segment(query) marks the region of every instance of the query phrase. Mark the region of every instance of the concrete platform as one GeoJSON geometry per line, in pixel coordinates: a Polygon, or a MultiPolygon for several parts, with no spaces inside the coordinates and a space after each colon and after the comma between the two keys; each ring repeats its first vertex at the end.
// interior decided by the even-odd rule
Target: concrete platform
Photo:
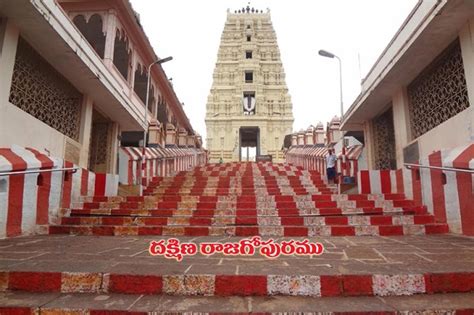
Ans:
{"type": "Polygon", "coordinates": [[[296,314],[328,314],[377,314],[391,315],[400,314],[459,314],[466,315],[474,313],[474,293],[463,293],[435,295],[393,297],[352,297],[326,298],[322,299],[307,297],[191,297],[136,295],[110,294],[60,294],[48,293],[36,294],[20,292],[0,293],[0,314],[46,314],[50,315],[71,314],[125,314],[129,313],[138,314],[154,314],[158,313],[189,314],[195,313],[206,314],[254,314],[258,313],[269,314],[281,314],[282,312],[296,314]]]}
{"type": "MultiPolygon", "coordinates": [[[[274,260],[267,259],[259,255],[230,257],[219,254],[209,256],[197,255],[185,258],[180,262],[157,256],[153,257],[147,252],[150,240],[166,239],[166,237],[138,236],[84,236],[50,235],[40,236],[22,237],[0,240],[0,270],[5,271],[91,272],[117,272],[147,275],[182,274],[266,275],[271,274],[320,275],[396,273],[457,272],[474,272],[474,238],[449,235],[371,237],[317,237],[308,239],[314,242],[322,242],[326,251],[320,256],[306,257],[282,256],[274,260]]],[[[207,237],[179,237],[180,242],[234,242],[243,238],[235,237],[207,237]]],[[[276,238],[277,242],[291,238],[276,238]]]]}
{"type": "MultiPolygon", "coordinates": [[[[433,236],[383,237],[332,237],[310,239],[321,243],[326,247],[323,255],[308,257],[282,256],[277,259],[269,260],[260,255],[231,257],[220,254],[209,256],[197,255],[185,258],[180,262],[149,254],[148,247],[152,237],[35,236],[0,240],[0,291],[19,291],[65,293],[115,293],[190,296],[301,296],[324,297],[367,296],[398,296],[419,294],[474,292],[474,239],[449,235],[433,236]]],[[[207,242],[237,241],[242,238],[219,237],[191,238],[182,237],[180,241],[207,242]]]]}

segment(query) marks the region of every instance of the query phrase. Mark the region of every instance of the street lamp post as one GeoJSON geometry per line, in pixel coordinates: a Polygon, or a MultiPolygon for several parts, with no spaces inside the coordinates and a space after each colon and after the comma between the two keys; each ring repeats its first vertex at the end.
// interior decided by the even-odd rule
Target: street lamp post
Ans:
{"type": "MultiPolygon", "coordinates": [[[[342,127],[343,115],[344,117],[343,104],[343,93],[342,72],[342,62],[340,58],[336,55],[332,53],[325,50],[319,50],[318,54],[321,56],[328,58],[334,58],[338,60],[339,66],[339,72],[340,94],[340,123],[342,127]]],[[[343,175],[343,169],[347,168],[346,167],[346,157],[345,155],[346,153],[344,132],[341,129],[342,137],[342,153],[341,172],[343,175]]],[[[339,188],[340,190],[340,185],[339,188]]]]}
{"type": "Polygon", "coordinates": [[[151,69],[153,65],[157,64],[161,64],[172,60],[174,58],[170,56],[169,57],[161,59],[159,59],[148,65],[147,70],[147,80],[146,99],[145,104],[144,123],[145,125],[143,138],[142,161],[142,165],[140,175],[140,187],[141,187],[143,179],[143,173],[146,168],[146,141],[149,123],[148,125],[148,109],[149,95],[151,76],[151,69]]]}
{"type": "Polygon", "coordinates": [[[329,52],[325,50],[319,50],[319,55],[324,57],[331,58],[335,58],[338,60],[339,64],[339,71],[340,91],[340,104],[341,118],[341,122],[342,124],[343,114],[343,93],[342,74],[342,63],[340,58],[332,53],[329,52]]]}
{"type": "Polygon", "coordinates": [[[173,59],[171,56],[169,57],[157,60],[150,64],[149,65],[147,69],[147,87],[146,94],[145,111],[144,120],[145,126],[143,142],[143,146],[145,149],[146,145],[146,140],[148,128],[148,121],[147,123],[148,115],[148,111],[149,93],[150,85],[151,77],[150,79],[151,73],[151,69],[153,65],[157,64],[161,64],[172,60],[173,59]]]}

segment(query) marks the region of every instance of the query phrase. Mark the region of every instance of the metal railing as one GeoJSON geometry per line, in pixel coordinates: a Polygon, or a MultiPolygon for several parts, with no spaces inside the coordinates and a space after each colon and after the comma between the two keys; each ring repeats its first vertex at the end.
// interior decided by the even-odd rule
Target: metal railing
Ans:
{"type": "Polygon", "coordinates": [[[407,169],[422,168],[429,169],[433,169],[445,171],[458,172],[469,173],[474,174],[474,169],[466,168],[446,167],[431,166],[418,164],[405,163],[404,165],[407,169]]]}
{"type": "Polygon", "coordinates": [[[71,171],[71,173],[76,173],[78,169],[81,169],[79,167],[75,167],[74,168],[70,168],[50,169],[41,169],[35,170],[15,171],[0,171],[0,177],[12,175],[35,174],[38,173],[57,172],[64,172],[71,171]]]}

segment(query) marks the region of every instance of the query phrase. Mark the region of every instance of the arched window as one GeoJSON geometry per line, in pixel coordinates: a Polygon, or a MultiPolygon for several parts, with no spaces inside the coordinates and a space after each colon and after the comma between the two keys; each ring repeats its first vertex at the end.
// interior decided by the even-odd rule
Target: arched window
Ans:
{"type": "Polygon", "coordinates": [[[169,122],[168,117],[168,112],[166,103],[163,98],[164,97],[159,96],[159,98],[157,114],[158,121],[164,125],[169,122]]]}
{"type": "Polygon", "coordinates": [[[117,30],[117,33],[115,38],[113,62],[115,66],[119,71],[125,80],[128,80],[128,76],[130,59],[130,53],[127,39],[124,34],[117,30]]]}
{"type": "Polygon", "coordinates": [[[97,14],[93,14],[90,18],[88,22],[83,15],[78,15],[74,17],[73,22],[93,48],[101,58],[104,58],[105,44],[106,35],[103,32],[103,24],[102,17],[97,14]]]}
{"type": "Polygon", "coordinates": [[[148,105],[148,109],[151,113],[155,114],[154,107],[155,109],[155,100],[154,91],[154,87],[151,83],[150,85],[149,96],[148,105]]]}
{"type": "Polygon", "coordinates": [[[134,90],[138,97],[142,100],[143,104],[147,103],[146,102],[147,77],[147,75],[145,67],[144,67],[139,64],[138,65],[135,72],[134,89],[134,90]]]}

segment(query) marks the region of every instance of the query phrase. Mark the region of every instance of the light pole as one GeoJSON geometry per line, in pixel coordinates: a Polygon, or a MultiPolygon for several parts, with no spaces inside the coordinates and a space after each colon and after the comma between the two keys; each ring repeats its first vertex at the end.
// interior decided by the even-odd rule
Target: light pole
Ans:
{"type": "Polygon", "coordinates": [[[342,72],[342,63],[340,58],[332,53],[329,52],[325,50],[319,50],[319,55],[324,57],[331,58],[335,58],[337,59],[339,63],[339,67],[340,95],[340,104],[341,118],[341,122],[342,124],[343,114],[343,95],[342,72]]]}
{"type": "Polygon", "coordinates": [[[146,140],[148,128],[148,121],[147,123],[148,115],[148,111],[149,93],[150,85],[151,77],[150,79],[151,73],[151,69],[153,65],[157,64],[161,64],[172,60],[173,59],[171,56],[169,57],[157,60],[150,64],[149,65],[147,69],[147,87],[146,94],[145,111],[144,120],[145,126],[143,142],[143,148],[147,147],[146,146],[146,140]]]}
{"type": "MultiPolygon", "coordinates": [[[[340,129],[342,125],[344,112],[343,109],[343,93],[342,72],[342,62],[340,58],[334,54],[325,50],[319,50],[318,54],[321,56],[328,58],[335,58],[338,60],[339,64],[339,71],[340,93],[340,129]]],[[[344,133],[341,129],[342,137],[342,151],[341,173],[342,177],[344,173],[343,171],[346,167],[346,160],[345,153],[346,155],[345,140],[344,133]]],[[[339,188],[340,190],[340,185],[339,188]]]]}
{"type": "Polygon", "coordinates": [[[149,95],[151,76],[151,69],[153,65],[157,64],[161,64],[172,60],[173,59],[170,55],[169,57],[161,59],[159,59],[148,65],[147,72],[147,81],[146,98],[145,105],[144,122],[145,126],[143,138],[142,161],[142,165],[140,175],[140,187],[142,186],[142,182],[143,178],[142,176],[144,171],[146,168],[146,141],[148,129],[148,109],[149,95]]]}

